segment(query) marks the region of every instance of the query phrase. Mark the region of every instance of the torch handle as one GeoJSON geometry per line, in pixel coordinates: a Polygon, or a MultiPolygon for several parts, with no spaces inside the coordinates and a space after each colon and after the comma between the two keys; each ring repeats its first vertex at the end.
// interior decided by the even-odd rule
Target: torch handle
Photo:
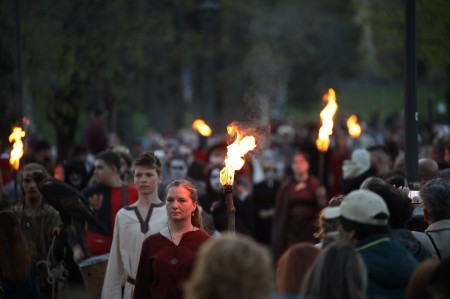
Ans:
{"type": "Polygon", "coordinates": [[[233,202],[232,187],[232,186],[225,185],[223,189],[225,196],[225,200],[227,209],[228,219],[228,231],[233,232],[235,232],[235,215],[236,209],[233,202]]]}

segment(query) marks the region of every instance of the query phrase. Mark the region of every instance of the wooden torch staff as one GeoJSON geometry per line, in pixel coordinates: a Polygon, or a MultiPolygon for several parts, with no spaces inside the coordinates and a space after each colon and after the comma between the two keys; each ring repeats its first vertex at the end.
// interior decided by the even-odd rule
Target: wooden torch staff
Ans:
{"type": "Polygon", "coordinates": [[[232,185],[224,185],[223,188],[223,192],[225,196],[225,200],[227,209],[228,221],[228,231],[233,232],[235,232],[235,215],[236,209],[233,202],[233,189],[232,185]]]}

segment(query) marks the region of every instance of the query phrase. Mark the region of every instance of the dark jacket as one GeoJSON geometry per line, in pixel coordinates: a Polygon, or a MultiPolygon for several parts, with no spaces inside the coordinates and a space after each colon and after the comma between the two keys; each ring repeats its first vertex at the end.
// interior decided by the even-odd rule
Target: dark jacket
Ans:
{"type": "Polygon", "coordinates": [[[416,239],[410,230],[401,228],[399,229],[395,229],[391,231],[392,239],[404,247],[420,262],[428,258],[432,257],[426,248],[422,245],[420,241],[416,239]]]}
{"type": "Polygon", "coordinates": [[[14,299],[40,299],[41,297],[36,279],[37,275],[37,270],[36,265],[37,264],[33,263],[28,276],[25,280],[21,281],[12,281],[0,278],[0,285],[3,289],[4,293],[4,297],[0,297],[7,299],[9,298],[14,299]]]}
{"type": "Polygon", "coordinates": [[[366,238],[357,243],[357,247],[366,265],[368,273],[368,282],[367,297],[368,299],[381,297],[387,299],[401,299],[405,298],[405,293],[410,277],[418,264],[417,260],[402,246],[391,239],[391,234],[377,234],[366,238]]]}

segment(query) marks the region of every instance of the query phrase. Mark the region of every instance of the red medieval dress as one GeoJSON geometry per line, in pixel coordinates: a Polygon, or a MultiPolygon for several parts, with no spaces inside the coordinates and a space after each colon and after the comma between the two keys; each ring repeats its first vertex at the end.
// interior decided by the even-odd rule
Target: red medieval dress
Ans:
{"type": "Polygon", "coordinates": [[[272,224],[272,244],[274,260],[275,262],[289,246],[299,242],[311,242],[316,243],[318,240],[313,236],[317,229],[315,222],[322,207],[316,195],[317,189],[321,186],[320,181],[315,177],[310,174],[306,182],[300,183],[296,180],[292,180],[282,186],[278,192],[275,204],[275,213],[272,224]]]}
{"type": "Polygon", "coordinates": [[[178,246],[164,236],[160,233],[153,234],[146,239],[143,243],[135,282],[134,299],[150,299],[154,298],[161,299],[183,299],[183,293],[182,288],[184,282],[188,280],[193,269],[199,248],[206,241],[211,237],[202,230],[197,230],[184,233],[178,246]]]}

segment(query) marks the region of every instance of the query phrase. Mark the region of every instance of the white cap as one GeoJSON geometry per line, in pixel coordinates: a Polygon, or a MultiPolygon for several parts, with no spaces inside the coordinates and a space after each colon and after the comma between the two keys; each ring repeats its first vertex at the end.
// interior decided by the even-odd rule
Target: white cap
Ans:
{"type": "Polygon", "coordinates": [[[346,195],[341,203],[339,207],[328,207],[324,212],[324,219],[333,219],[341,216],[349,220],[364,224],[383,226],[387,225],[389,221],[389,216],[390,216],[388,208],[382,197],[375,193],[367,190],[358,190],[350,192],[348,195],[346,195]],[[378,217],[384,213],[385,217],[378,217]]]}
{"type": "Polygon", "coordinates": [[[351,160],[345,160],[342,165],[343,177],[345,179],[351,179],[355,178],[359,176],[370,169],[371,165],[370,154],[366,149],[355,149],[352,153],[351,160]]]}

